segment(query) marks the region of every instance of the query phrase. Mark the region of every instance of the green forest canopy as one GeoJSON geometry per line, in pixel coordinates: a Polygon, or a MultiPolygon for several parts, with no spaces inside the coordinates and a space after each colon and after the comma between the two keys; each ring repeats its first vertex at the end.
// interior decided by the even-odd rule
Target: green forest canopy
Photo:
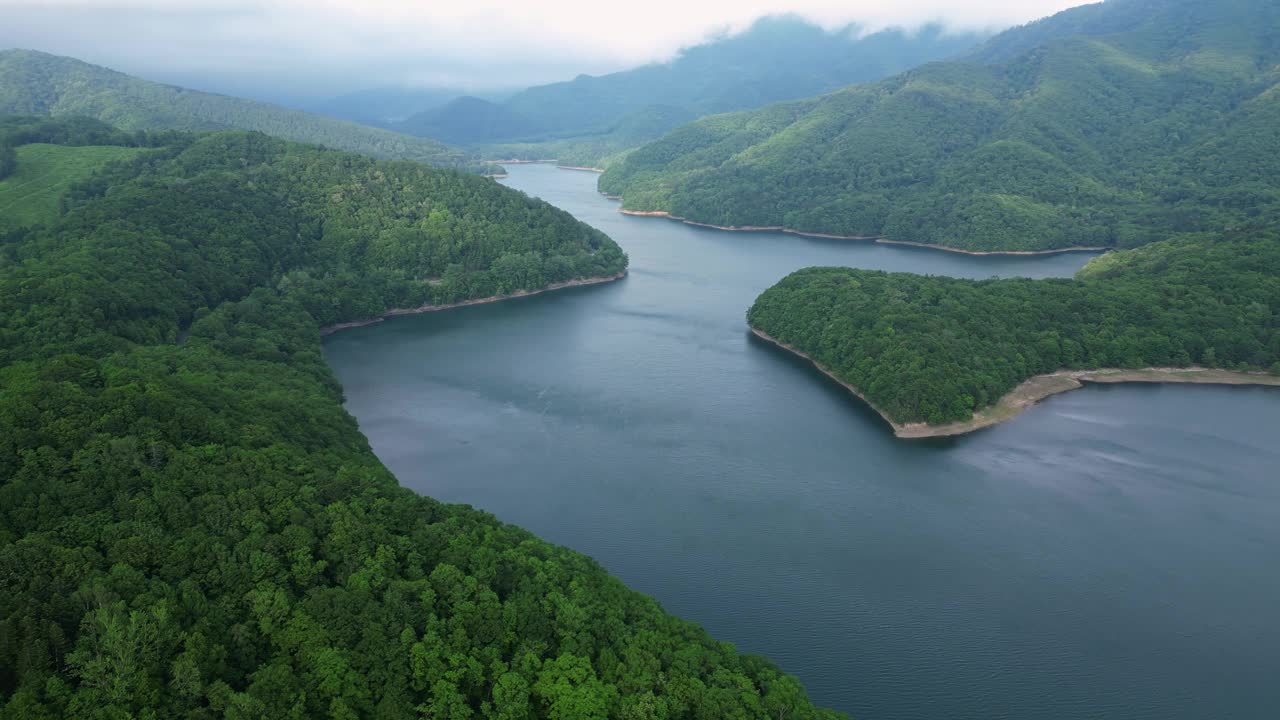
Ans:
{"type": "Polygon", "coordinates": [[[1209,366],[1220,368],[1280,372],[1280,233],[1271,228],[1160,242],[1095,258],[1072,279],[996,279],[979,281],[843,268],[811,268],[795,272],[762,294],[747,314],[749,325],[806,353],[856,389],[896,423],[965,421],[1032,376],[1067,369],[1209,366]]]}
{"type": "Polygon", "coordinates": [[[929,64],[881,82],[755,111],[709,117],[679,129],[612,165],[600,182],[602,192],[622,196],[626,209],[666,211],[692,220],[719,225],[784,226],[803,231],[854,236],[879,236],[970,250],[1037,250],[1076,246],[1131,247],[1177,234],[1240,227],[1280,211],[1280,64],[1280,6],[1269,0],[1109,0],[1004,33],[968,60],[929,64]]]}
{"type": "Polygon", "coordinates": [[[625,587],[590,560],[464,506],[445,505],[397,486],[341,405],[341,389],[321,358],[319,325],[363,318],[391,306],[482,295],[623,270],[627,259],[613,242],[560,210],[479,177],[294,145],[251,132],[183,136],[106,169],[67,195],[65,215],[47,228],[8,233],[0,255],[0,718],[556,718],[835,717],[810,705],[798,683],[763,659],[742,655],[625,587]]]}
{"type": "Polygon", "coordinates": [[[235,128],[260,131],[292,141],[320,144],[384,159],[405,159],[482,174],[496,171],[464,151],[429,140],[246,99],[196,91],[144,80],[74,59],[28,50],[0,50],[0,114],[75,116],[94,117],[126,131],[151,130],[214,130],[235,128]]]}

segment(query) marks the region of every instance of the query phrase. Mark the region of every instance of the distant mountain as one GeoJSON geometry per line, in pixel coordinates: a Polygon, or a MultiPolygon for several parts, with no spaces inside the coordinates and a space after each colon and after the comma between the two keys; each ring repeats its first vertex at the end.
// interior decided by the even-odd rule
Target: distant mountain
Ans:
{"type": "Polygon", "coordinates": [[[299,108],[307,111],[373,126],[386,126],[403,121],[416,114],[442,106],[455,98],[465,94],[463,90],[444,88],[372,88],[343,94],[335,97],[298,104],[299,108]]]}
{"type": "Polygon", "coordinates": [[[233,128],[256,130],[293,141],[312,143],[362,153],[373,157],[414,160],[442,167],[484,172],[487,168],[466,152],[433,141],[263,103],[151,82],[74,59],[28,50],[0,50],[0,114],[49,115],[81,115],[96,118],[128,131],[150,129],[211,130],[233,128]]]}
{"type": "Polygon", "coordinates": [[[416,136],[436,138],[444,142],[460,144],[470,142],[477,137],[505,137],[518,136],[530,127],[530,120],[502,105],[472,96],[462,96],[454,99],[437,108],[420,113],[395,126],[399,130],[416,136]]]}
{"type": "Polygon", "coordinates": [[[973,250],[1039,250],[1079,246],[1135,246],[1173,234],[1230,228],[1280,210],[1280,5],[1272,0],[1112,0],[1071,10],[1000,35],[963,61],[933,63],[881,82],[743,113],[704,118],[632,153],[601,178],[601,191],[622,195],[626,209],[665,212],[696,221],[725,226],[783,226],[802,231],[849,236],[879,236],[973,250]]]}
{"type": "Polygon", "coordinates": [[[836,89],[850,83],[875,80],[919,64],[969,51],[986,37],[975,33],[952,34],[937,26],[927,26],[914,33],[895,28],[865,35],[855,25],[833,33],[794,17],[771,17],[758,20],[747,32],[683,50],[674,60],[602,76],[580,76],[573,80],[523,90],[501,104],[470,104],[471,120],[456,108],[448,114],[447,124],[435,118],[441,111],[430,111],[397,127],[407,132],[422,131],[439,132],[444,124],[458,131],[450,141],[471,146],[499,143],[542,142],[567,138],[597,138],[618,134],[611,144],[620,150],[618,139],[634,138],[637,127],[647,127],[641,141],[653,138],[687,120],[707,114],[738,110],[836,89]],[[498,113],[501,107],[503,122],[490,122],[498,113]]]}

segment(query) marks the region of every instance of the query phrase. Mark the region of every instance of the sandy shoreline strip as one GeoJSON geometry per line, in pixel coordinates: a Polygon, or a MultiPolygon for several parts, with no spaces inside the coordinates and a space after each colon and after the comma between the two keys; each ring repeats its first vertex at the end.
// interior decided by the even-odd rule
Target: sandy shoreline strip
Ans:
{"type": "Polygon", "coordinates": [[[581,171],[599,173],[605,172],[604,168],[577,166],[561,165],[557,165],[556,168],[564,170],[581,171]]]}
{"type": "Polygon", "coordinates": [[[1053,395],[1081,388],[1085,383],[1196,383],[1203,384],[1280,386],[1280,376],[1259,372],[1244,372],[1195,367],[1187,368],[1101,369],[1093,370],[1068,370],[1032,377],[1005,395],[995,404],[975,413],[971,420],[937,425],[922,423],[901,424],[893,421],[853,386],[837,377],[834,373],[807,354],[755,328],[750,328],[753,334],[770,343],[807,360],[817,369],[861,399],[890,425],[898,438],[915,439],[962,435],[1010,420],[1038,402],[1053,395]]]}
{"type": "MultiPolygon", "coordinates": [[[[851,236],[801,231],[781,226],[723,226],[694,221],[662,211],[640,211],[621,209],[621,214],[643,217],[655,217],[678,221],[689,225],[733,232],[781,232],[806,237],[839,240],[872,241],[876,243],[911,246],[975,256],[988,256],[1007,255],[1014,256],[1047,255],[1076,252],[1103,252],[1111,249],[1103,247],[1077,247],[1022,251],[974,251],[933,244],[909,241],[892,240],[875,236],[851,236]]],[[[605,195],[610,199],[620,199],[620,197],[605,195]]]]}
{"type": "Polygon", "coordinates": [[[438,305],[426,304],[412,308],[391,308],[382,315],[377,317],[325,326],[320,328],[320,335],[325,336],[344,330],[376,324],[393,317],[443,311],[468,306],[492,303],[512,299],[526,297],[573,287],[588,286],[616,281],[626,276],[625,271],[612,275],[579,279],[554,283],[535,290],[521,290],[513,293],[466,300],[448,304],[438,305]]]}

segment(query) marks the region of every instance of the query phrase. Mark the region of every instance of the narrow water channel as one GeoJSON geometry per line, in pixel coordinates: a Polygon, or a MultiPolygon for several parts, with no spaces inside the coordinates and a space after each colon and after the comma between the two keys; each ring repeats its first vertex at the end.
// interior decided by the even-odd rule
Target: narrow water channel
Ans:
{"type": "Polygon", "coordinates": [[[795,268],[838,265],[963,276],[1068,276],[1088,257],[979,258],[921,249],[810,239],[775,233],[727,233],[623,215],[594,191],[595,175],[516,165],[507,184],[547,200],[610,234],[631,255],[631,274],[617,283],[396,320],[336,334],[325,351],[372,446],[405,486],[446,501],[471,504],[594,557],[631,586],[745,651],[763,654],[800,677],[816,701],[865,719],[1020,718],[1265,718],[1280,709],[1280,393],[1272,389],[1177,386],[1094,387],[1050,399],[1011,423],[959,439],[919,442],[896,441],[880,419],[810,368],[748,336],[743,315],[757,294],[795,268]]]}

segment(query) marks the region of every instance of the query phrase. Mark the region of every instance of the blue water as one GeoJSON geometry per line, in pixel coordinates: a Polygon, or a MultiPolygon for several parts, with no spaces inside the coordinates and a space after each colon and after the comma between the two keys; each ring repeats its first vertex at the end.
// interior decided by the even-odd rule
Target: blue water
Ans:
{"type": "Polygon", "coordinates": [[[546,199],[610,234],[632,256],[631,274],[621,282],[393,321],[334,335],[325,349],[372,447],[405,485],[442,500],[469,503],[594,557],[624,581],[743,650],[763,654],[800,678],[816,701],[865,719],[1020,718],[1273,718],[1280,712],[1280,394],[1269,387],[1096,386],[1050,399],[1010,423],[955,440],[897,441],[878,417],[805,364],[748,336],[743,314],[759,292],[800,266],[831,264],[973,277],[1070,275],[1088,257],[978,258],[928,250],[760,233],[723,233],[661,220],[625,217],[594,191],[595,175],[516,165],[507,184],[546,199]]]}

